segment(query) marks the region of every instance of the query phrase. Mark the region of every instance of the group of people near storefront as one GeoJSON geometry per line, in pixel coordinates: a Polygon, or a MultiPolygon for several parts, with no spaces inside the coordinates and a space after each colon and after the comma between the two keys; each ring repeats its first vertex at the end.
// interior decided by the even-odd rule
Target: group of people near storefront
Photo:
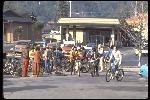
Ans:
{"type": "MultiPolygon", "coordinates": [[[[62,49],[60,47],[54,50],[54,48],[46,47],[42,48],[39,46],[29,46],[29,45],[25,48],[23,49],[22,54],[22,77],[26,77],[28,73],[29,60],[32,64],[32,76],[35,77],[39,76],[41,66],[44,66],[44,70],[49,72],[50,74],[52,71],[53,67],[55,67],[57,72],[60,68],[59,68],[61,65],[61,59],[62,59],[64,55],[63,56],[62,49]]],[[[96,47],[98,48],[92,48],[91,52],[94,59],[97,59],[98,62],[95,67],[97,77],[98,75],[99,77],[99,72],[100,72],[104,71],[105,67],[104,66],[104,61],[105,57],[107,57],[109,58],[109,62],[113,62],[115,60],[117,63],[117,65],[120,65],[122,60],[122,56],[120,51],[119,51],[117,47],[114,46],[108,47],[108,52],[104,52],[104,46],[100,44],[96,47]]],[[[73,68],[74,62],[73,60],[77,57],[78,57],[82,60],[86,58],[87,56],[87,52],[82,45],[78,50],[76,46],[73,46],[70,52],[70,57],[69,57],[72,68],[73,68]]]]}

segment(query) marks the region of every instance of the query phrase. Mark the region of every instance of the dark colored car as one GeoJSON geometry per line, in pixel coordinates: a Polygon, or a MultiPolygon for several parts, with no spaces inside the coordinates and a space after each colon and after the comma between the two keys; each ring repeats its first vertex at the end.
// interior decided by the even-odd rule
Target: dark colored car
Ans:
{"type": "Polygon", "coordinates": [[[22,49],[25,48],[27,48],[25,47],[31,43],[31,40],[18,40],[20,41],[15,41],[14,45],[15,43],[15,47],[14,47],[9,50],[14,51],[16,52],[14,53],[22,53],[22,49]]]}

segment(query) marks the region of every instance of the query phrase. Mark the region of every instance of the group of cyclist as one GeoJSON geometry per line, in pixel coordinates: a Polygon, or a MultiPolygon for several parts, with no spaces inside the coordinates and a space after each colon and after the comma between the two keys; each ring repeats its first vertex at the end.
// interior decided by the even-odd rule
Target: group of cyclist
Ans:
{"type": "MultiPolygon", "coordinates": [[[[23,59],[22,73],[22,77],[26,77],[27,75],[28,68],[29,62],[30,62],[32,69],[32,75],[36,77],[39,75],[41,66],[43,66],[45,72],[49,71],[48,73],[52,74],[51,73],[55,67],[55,73],[60,72],[61,70],[61,62],[62,60],[65,56],[62,51],[61,47],[54,48],[48,47],[41,48],[40,46],[30,46],[30,49],[28,45],[27,47],[24,51],[22,55],[23,59]]],[[[87,62],[89,58],[90,59],[95,60],[94,65],[94,69],[96,76],[99,76],[99,72],[103,71],[105,68],[104,63],[105,65],[106,61],[111,65],[112,63],[116,65],[117,66],[119,66],[121,63],[122,58],[121,53],[118,49],[118,48],[114,46],[108,47],[108,52],[104,52],[104,45],[103,47],[100,43],[98,46],[99,47],[93,47],[92,50],[85,50],[83,46],[82,46],[79,48],[75,46],[73,46],[70,52],[69,61],[71,69],[71,72],[75,71],[75,69],[77,70],[79,69],[75,68],[75,61],[76,59],[80,59],[81,62],[86,59],[87,59],[87,62]]]]}

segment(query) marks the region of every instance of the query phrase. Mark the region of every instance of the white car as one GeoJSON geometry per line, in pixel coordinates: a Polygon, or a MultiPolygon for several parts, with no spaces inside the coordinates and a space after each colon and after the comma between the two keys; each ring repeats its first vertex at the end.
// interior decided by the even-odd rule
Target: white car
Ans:
{"type": "Polygon", "coordinates": [[[94,43],[89,43],[85,46],[83,47],[87,50],[92,50],[92,48],[96,47],[96,44],[94,43]]]}

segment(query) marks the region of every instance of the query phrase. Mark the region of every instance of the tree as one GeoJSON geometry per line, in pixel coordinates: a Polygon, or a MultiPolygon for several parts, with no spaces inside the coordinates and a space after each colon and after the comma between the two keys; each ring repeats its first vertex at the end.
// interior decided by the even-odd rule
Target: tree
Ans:
{"type": "Polygon", "coordinates": [[[67,1],[57,1],[57,10],[56,19],[62,18],[65,17],[69,17],[69,6],[67,1]]]}
{"type": "Polygon", "coordinates": [[[35,23],[34,29],[38,32],[40,32],[44,26],[44,23],[38,21],[36,22],[35,23]]]}
{"type": "Polygon", "coordinates": [[[20,35],[21,35],[23,31],[23,27],[21,26],[17,26],[15,30],[16,34],[17,32],[18,40],[20,39],[20,35]]]}

